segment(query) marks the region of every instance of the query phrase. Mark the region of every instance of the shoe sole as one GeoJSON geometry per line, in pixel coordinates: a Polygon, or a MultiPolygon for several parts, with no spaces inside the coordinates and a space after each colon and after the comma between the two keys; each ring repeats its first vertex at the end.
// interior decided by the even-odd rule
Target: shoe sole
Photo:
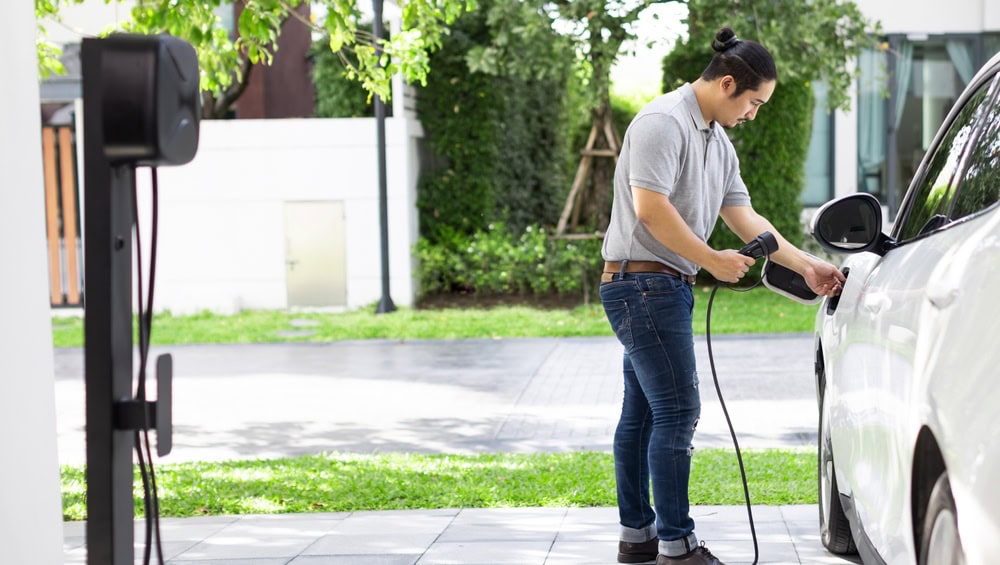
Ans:
{"type": "Polygon", "coordinates": [[[657,554],[648,555],[632,554],[618,553],[618,563],[636,564],[653,563],[657,559],[657,554]]]}

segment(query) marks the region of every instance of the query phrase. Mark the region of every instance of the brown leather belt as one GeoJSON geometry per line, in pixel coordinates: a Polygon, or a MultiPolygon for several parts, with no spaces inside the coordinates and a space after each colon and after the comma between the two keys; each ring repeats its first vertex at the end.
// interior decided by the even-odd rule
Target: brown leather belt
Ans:
{"type": "MultiPolygon", "coordinates": [[[[683,274],[672,268],[664,264],[653,261],[631,261],[627,261],[625,273],[657,273],[670,275],[679,278],[692,285],[696,283],[696,276],[683,274]]],[[[611,282],[614,275],[622,273],[621,262],[617,261],[607,261],[604,266],[604,271],[601,277],[601,282],[611,282]]]]}

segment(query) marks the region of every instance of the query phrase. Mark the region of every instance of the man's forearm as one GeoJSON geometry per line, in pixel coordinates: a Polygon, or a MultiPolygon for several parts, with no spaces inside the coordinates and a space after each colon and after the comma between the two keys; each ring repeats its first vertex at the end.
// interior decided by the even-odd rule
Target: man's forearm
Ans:
{"type": "Polygon", "coordinates": [[[743,242],[748,242],[761,233],[768,231],[773,235],[778,243],[778,250],[771,254],[771,259],[780,264],[800,274],[812,265],[812,260],[808,255],[790,243],[773,225],[768,219],[762,216],[748,206],[724,210],[722,216],[727,225],[743,242]]]}

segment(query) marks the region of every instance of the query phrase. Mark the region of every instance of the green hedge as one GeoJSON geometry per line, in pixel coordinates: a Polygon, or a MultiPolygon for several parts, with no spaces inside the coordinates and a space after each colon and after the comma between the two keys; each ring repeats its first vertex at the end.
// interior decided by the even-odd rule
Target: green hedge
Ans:
{"type": "Polygon", "coordinates": [[[600,253],[601,239],[552,239],[545,229],[530,225],[516,234],[503,224],[494,223],[470,235],[451,230],[441,242],[432,243],[422,238],[416,246],[416,254],[421,266],[419,280],[423,294],[433,294],[455,292],[469,292],[483,294],[576,293],[593,298],[603,264],[600,253]]]}
{"type": "Polygon", "coordinates": [[[570,138],[565,134],[569,117],[567,108],[569,76],[543,80],[527,80],[510,76],[497,76],[470,72],[465,60],[466,54],[473,46],[490,44],[490,29],[485,20],[485,9],[463,15],[454,25],[442,48],[431,56],[431,72],[425,86],[418,92],[417,113],[424,130],[429,151],[418,186],[417,204],[420,214],[420,234],[432,242],[443,241],[453,232],[469,234],[486,229],[490,222],[502,221],[518,232],[531,224],[551,225],[556,222],[571,180],[567,171],[570,138]]]}
{"type": "Polygon", "coordinates": [[[425,142],[430,152],[430,162],[424,162],[418,184],[417,206],[420,214],[420,232],[422,237],[437,241],[447,237],[450,232],[471,233],[484,228],[493,218],[496,199],[495,182],[500,154],[497,124],[502,93],[494,88],[495,78],[481,73],[470,73],[466,67],[465,54],[471,47],[487,40],[488,31],[484,23],[472,17],[475,13],[462,17],[444,41],[443,47],[432,55],[427,85],[418,91],[417,112],[425,133],[425,142]]]}

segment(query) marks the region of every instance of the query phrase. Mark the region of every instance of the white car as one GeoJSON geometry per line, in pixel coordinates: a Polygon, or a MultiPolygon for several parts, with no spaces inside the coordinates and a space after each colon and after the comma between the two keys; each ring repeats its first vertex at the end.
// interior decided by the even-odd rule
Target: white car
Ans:
{"type": "Polygon", "coordinates": [[[816,380],[820,412],[818,464],[821,538],[827,550],[838,554],[858,552],[865,564],[1000,564],[1000,204],[1000,54],[980,70],[953,107],[916,171],[889,235],[882,233],[882,208],[875,196],[860,193],[829,202],[813,217],[812,234],[825,249],[850,254],[841,268],[847,277],[841,296],[822,300],[816,323],[816,380]]]}

